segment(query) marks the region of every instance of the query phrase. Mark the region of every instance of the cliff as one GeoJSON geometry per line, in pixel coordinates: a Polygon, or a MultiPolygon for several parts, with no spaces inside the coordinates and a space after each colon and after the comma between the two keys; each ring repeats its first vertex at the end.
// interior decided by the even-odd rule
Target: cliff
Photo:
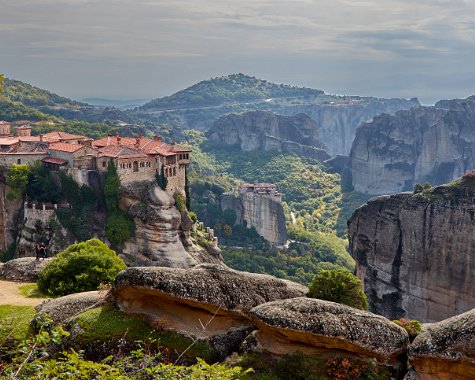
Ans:
{"type": "Polygon", "coordinates": [[[363,124],[358,130],[350,152],[350,169],[353,187],[357,191],[372,194],[387,194],[403,191],[412,190],[414,184],[427,182],[437,185],[449,182],[475,167],[475,130],[473,126],[475,119],[475,97],[470,97],[464,100],[439,101],[434,107],[417,107],[410,110],[396,112],[394,116],[385,114],[375,117],[372,122],[363,124]]]}
{"type": "Polygon", "coordinates": [[[343,155],[348,155],[350,151],[358,127],[363,123],[370,121],[374,117],[382,113],[393,114],[398,111],[421,105],[417,99],[410,99],[410,100],[395,98],[391,99],[375,98],[353,97],[342,97],[329,100],[323,104],[299,105],[294,105],[275,111],[287,115],[292,115],[298,113],[303,113],[315,120],[318,126],[318,135],[320,140],[327,148],[328,153],[333,156],[338,154],[343,155]]]}
{"type": "Polygon", "coordinates": [[[200,246],[191,234],[193,224],[186,213],[182,213],[174,206],[175,200],[153,182],[141,181],[126,185],[121,195],[121,208],[125,211],[134,219],[135,227],[135,235],[126,242],[122,252],[124,260],[131,266],[158,266],[188,268],[202,262],[215,263],[222,263],[219,247],[210,240],[206,246],[200,246]]]}
{"type": "Polygon", "coordinates": [[[472,290],[475,279],[475,267],[473,257],[475,250],[475,177],[468,175],[452,183],[417,194],[405,193],[375,198],[357,210],[348,222],[349,247],[350,253],[357,262],[357,275],[363,280],[371,311],[385,316],[391,319],[407,317],[426,322],[437,321],[471,309],[475,307],[475,295],[472,290]]]}
{"type": "Polygon", "coordinates": [[[213,126],[205,135],[210,139],[228,145],[238,145],[242,151],[284,150],[308,157],[312,157],[321,161],[331,157],[325,152],[326,147],[319,141],[317,133],[317,126],[315,122],[305,114],[300,114],[293,116],[282,116],[266,111],[252,111],[239,114],[233,114],[222,116],[214,122],[213,126]]]}
{"type": "Polygon", "coordinates": [[[265,195],[248,192],[249,193],[229,194],[231,193],[224,194],[221,198],[221,206],[222,210],[231,209],[236,212],[236,224],[246,224],[248,228],[255,227],[258,234],[271,243],[278,245],[284,245],[287,241],[287,233],[284,212],[280,197],[272,195],[265,195]]]}

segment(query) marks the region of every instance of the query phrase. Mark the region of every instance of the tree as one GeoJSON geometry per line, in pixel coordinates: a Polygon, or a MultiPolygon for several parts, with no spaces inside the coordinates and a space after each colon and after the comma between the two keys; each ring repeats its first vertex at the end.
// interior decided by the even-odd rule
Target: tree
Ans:
{"type": "Polygon", "coordinates": [[[25,191],[28,184],[29,175],[31,172],[30,166],[25,164],[14,164],[8,169],[6,183],[12,190],[6,195],[9,200],[13,200],[14,198],[21,197],[25,191]]]}
{"type": "Polygon", "coordinates": [[[223,213],[223,223],[228,225],[230,226],[234,226],[236,222],[237,216],[235,210],[231,209],[225,209],[223,213]]]}
{"type": "Polygon", "coordinates": [[[37,284],[40,291],[48,294],[61,296],[77,292],[96,290],[100,284],[111,284],[114,280],[118,272],[126,268],[124,261],[116,255],[117,254],[105,244],[97,239],[91,239],[84,242],[73,244],[60,253],[40,272],[37,284]]]}
{"type": "Polygon", "coordinates": [[[0,73],[0,96],[3,92],[4,86],[4,79],[5,79],[3,74],[0,73]]]}
{"type": "Polygon", "coordinates": [[[117,209],[118,205],[120,190],[121,183],[120,178],[117,172],[117,169],[113,161],[114,160],[110,160],[107,167],[107,171],[104,188],[104,191],[106,206],[109,212],[111,212],[117,209]]]}
{"type": "Polygon", "coordinates": [[[168,185],[168,180],[166,176],[165,177],[164,165],[162,165],[161,168],[160,173],[157,173],[156,176],[156,181],[158,185],[162,190],[166,191],[167,183],[168,185]]]}
{"type": "Polygon", "coordinates": [[[191,210],[191,201],[190,188],[189,184],[188,171],[185,166],[185,188],[186,204],[186,208],[189,210],[191,210]]]}
{"type": "Polygon", "coordinates": [[[415,185],[413,191],[414,194],[422,193],[422,192],[424,189],[422,185],[423,184],[418,183],[416,184],[415,185]]]}
{"type": "Polygon", "coordinates": [[[365,310],[368,305],[366,297],[362,289],[362,282],[347,270],[338,269],[336,270],[323,270],[315,276],[309,287],[308,297],[321,299],[335,302],[347,305],[358,309],[365,310]]]}

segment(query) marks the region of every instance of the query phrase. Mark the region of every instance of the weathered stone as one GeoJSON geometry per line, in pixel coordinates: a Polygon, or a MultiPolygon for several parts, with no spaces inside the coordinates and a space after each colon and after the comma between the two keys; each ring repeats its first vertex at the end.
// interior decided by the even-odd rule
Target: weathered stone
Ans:
{"type": "Polygon", "coordinates": [[[121,195],[121,208],[125,211],[134,219],[135,227],[135,235],[125,243],[122,256],[129,265],[138,266],[161,266],[183,268],[188,268],[202,262],[222,263],[220,251],[211,254],[204,248],[194,244],[187,233],[192,228],[191,220],[186,213],[182,213],[174,206],[175,200],[153,182],[142,181],[131,184],[125,187],[121,195]]]}
{"type": "Polygon", "coordinates": [[[90,291],[88,292],[76,293],[54,299],[48,300],[37,306],[36,309],[39,315],[47,314],[54,322],[59,323],[65,322],[69,319],[72,318],[90,308],[98,305],[104,303],[105,299],[105,294],[103,294],[99,291],[90,291]]]}
{"type": "Polygon", "coordinates": [[[281,198],[273,195],[261,194],[250,192],[245,193],[233,194],[223,194],[221,198],[221,206],[222,210],[230,209],[235,211],[237,217],[235,222],[241,225],[245,223],[249,228],[254,227],[259,235],[268,241],[274,244],[283,245],[287,243],[287,233],[284,210],[281,202],[281,198]]]}
{"type": "Polygon", "coordinates": [[[389,194],[401,191],[412,190],[414,184],[428,182],[434,185],[446,183],[462,175],[475,167],[475,130],[472,125],[475,118],[475,96],[463,100],[441,101],[433,107],[416,107],[406,111],[399,111],[393,116],[386,114],[375,117],[372,122],[364,124],[358,129],[350,153],[350,169],[353,186],[356,191],[372,194],[389,194]]]}
{"type": "Polygon", "coordinates": [[[249,310],[255,306],[272,300],[300,296],[307,292],[307,288],[299,284],[269,276],[236,271],[222,265],[202,264],[188,270],[156,267],[136,268],[128,268],[117,276],[113,291],[116,302],[122,311],[141,315],[154,326],[171,330],[200,339],[209,339],[210,343],[214,342],[218,346],[236,349],[238,340],[245,337],[253,325],[249,318],[249,310]],[[232,344],[223,346],[223,338],[228,334],[234,337],[232,344]]]}
{"type": "Polygon", "coordinates": [[[383,362],[395,360],[406,351],[409,341],[406,331],[384,317],[332,302],[309,298],[301,297],[265,303],[250,310],[254,323],[258,326],[257,338],[263,350],[276,354],[285,354],[299,351],[311,354],[329,351],[341,351],[367,358],[374,357],[383,362]]]}
{"type": "Polygon", "coordinates": [[[26,282],[36,282],[38,278],[40,271],[48,264],[51,259],[43,259],[37,260],[33,257],[24,257],[7,261],[0,269],[0,276],[7,280],[11,281],[26,282]]]}
{"type": "Polygon", "coordinates": [[[349,247],[350,253],[357,263],[357,276],[363,280],[371,311],[393,319],[405,317],[426,322],[438,321],[471,309],[475,306],[475,294],[472,289],[475,279],[475,267],[473,257],[475,250],[475,178],[466,177],[446,186],[441,186],[421,194],[404,193],[380,197],[370,201],[355,212],[348,222],[349,247]]]}
{"type": "Polygon", "coordinates": [[[409,360],[421,380],[431,380],[454,379],[466,380],[475,378],[475,309],[470,311],[442,321],[424,326],[424,330],[419,334],[409,348],[409,360]]]}
{"type": "Polygon", "coordinates": [[[268,111],[251,111],[241,114],[232,114],[220,117],[214,124],[212,128],[207,132],[207,136],[212,140],[221,142],[227,145],[239,145],[240,149],[244,151],[283,150],[313,158],[322,161],[331,157],[325,151],[326,147],[318,140],[316,123],[305,114],[300,114],[293,116],[281,116],[268,111]]]}

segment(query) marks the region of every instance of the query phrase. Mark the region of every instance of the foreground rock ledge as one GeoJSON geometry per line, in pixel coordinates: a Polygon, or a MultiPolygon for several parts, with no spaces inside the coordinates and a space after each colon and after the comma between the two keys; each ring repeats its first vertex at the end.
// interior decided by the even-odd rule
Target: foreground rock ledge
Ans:
{"type": "Polygon", "coordinates": [[[270,302],[256,307],[251,310],[252,319],[259,329],[256,336],[258,346],[264,351],[279,355],[288,354],[299,351],[308,354],[332,354],[336,353],[356,356],[365,359],[375,358],[382,363],[398,362],[400,355],[406,351],[409,341],[408,336],[405,330],[381,316],[359,310],[343,305],[323,300],[300,297],[292,299],[270,302]]]}
{"type": "Polygon", "coordinates": [[[274,300],[303,296],[308,290],[305,286],[270,276],[236,271],[223,265],[209,264],[202,264],[190,269],[182,269],[158,267],[147,267],[129,268],[123,271],[117,276],[113,292],[115,300],[122,311],[142,315],[154,326],[173,330],[200,338],[208,338],[221,334],[225,334],[236,329],[245,330],[252,326],[248,313],[254,306],[274,300]]]}
{"type": "Polygon", "coordinates": [[[430,324],[424,326],[424,330],[418,335],[410,347],[409,352],[409,360],[422,380],[457,379],[464,380],[475,379],[475,309],[472,310],[437,323],[430,324]]]}

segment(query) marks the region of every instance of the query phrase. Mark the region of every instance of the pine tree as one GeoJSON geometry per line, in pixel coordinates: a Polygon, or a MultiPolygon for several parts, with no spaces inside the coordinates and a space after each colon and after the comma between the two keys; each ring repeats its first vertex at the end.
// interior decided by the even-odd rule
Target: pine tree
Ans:
{"type": "Polygon", "coordinates": [[[186,208],[189,210],[191,210],[191,200],[189,184],[188,173],[188,171],[185,167],[185,188],[186,204],[186,208]]]}

